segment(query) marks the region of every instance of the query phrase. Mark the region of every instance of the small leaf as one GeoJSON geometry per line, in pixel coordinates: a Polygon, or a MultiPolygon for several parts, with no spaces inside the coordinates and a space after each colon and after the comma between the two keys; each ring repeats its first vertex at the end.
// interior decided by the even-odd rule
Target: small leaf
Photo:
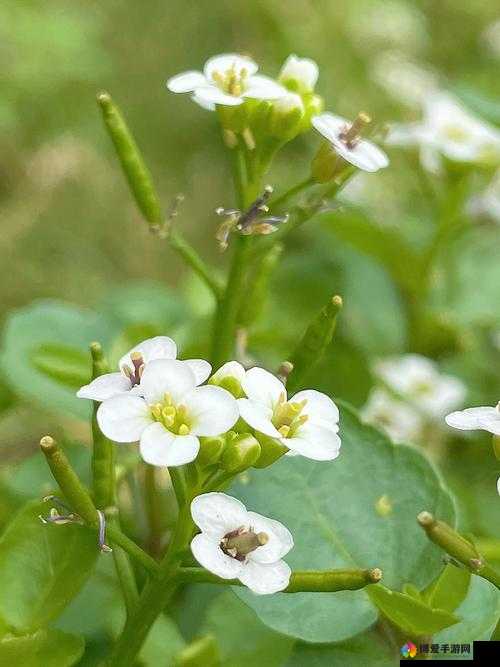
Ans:
{"type": "Polygon", "coordinates": [[[58,344],[45,343],[40,345],[34,349],[31,355],[31,360],[35,369],[64,386],[75,391],[90,381],[89,355],[81,350],[74,347],[58,344]]]}
{"type": "Polygon", "coordinates": [[[54,629],[49,628],[39,630],[34,633],[20,636],[8,634],[0,638],[0,665],[18,665],[24,667],[70,667],[76,664],[83,654],[85,644],[83,638],[54,629]]]}
{"type": "Polygon", "coordinates": [[[435,634],[437,632],[458,622],[459,618],[444,610],[432,608],[428,605],[406,594],[390,590],[380,584],[369,588],[369,595],[383,614],[393,623],[411,636],[416,637],[435,634]]]}
{"type": "Polygon", "coordinates": [[[99,553],[96,536],[93,532],[80,525],[42,525],[39,514],[47,514],[48,503],[30,502],[20,511],[9,525],[0,539],[0,615],[7,625],[20,632],[32,631],[46,624],[59,615],[64,608],[78,592],[90,574],[99,553]]]}
{"type": "Polygon", "coordinates": [[[449,563],[444,569],[436,581],[430,585],[424,596],[425,601],[432,607],[446,610],[453,613],[465,598],[469,589],[471,574],[469,570],[464,567],[458,567],[449,563]]]}

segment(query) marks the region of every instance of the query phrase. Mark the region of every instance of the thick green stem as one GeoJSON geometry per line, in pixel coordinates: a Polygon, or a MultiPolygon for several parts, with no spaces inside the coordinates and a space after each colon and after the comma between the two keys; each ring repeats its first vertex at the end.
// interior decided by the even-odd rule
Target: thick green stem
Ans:
{"type": "Polygon", "coordinates": [[[418,522],[425,531],[429,539],[440,547],[456,560],[465,565],[472,573],[480,576],[488,580],[500,589],[500,574],[486,562],[475,546],[445,523],[436,519],[428,511],[422,511],[417,518],[418,522]]]}
{"type": "Polygon", "coordinates": [[[144,470],[144,492],[149,534],[147,541],[147,551],[154,556],[159,556],[161,551],[162,533],[162,508],[160,503],[159,492],[157,485],[157,467],[145,463],[144,470]]]}
{"type": "MultiPolygon", "coordinates": [[[[366,570],[356,569],[321,571],[296,571],[292,573],[289,585],[283,592],[287,593],[306,592],[333,592],[345,590],[358,590],[368,585],[378,583],[382,578],[381,569],[375,568],[366,570]]],[[[231,580],[223,579],[202,568],[196,567],[179,568],[176,580],[180,583],[208,583],[240,586],[244,585],[238,580],[231,580]]]]}
{"type": "MultiPolygon", "coordinates": [[[[127,614],[128,617],[133,612],[138,602],[139,596],[135,574],[129,556],[125,550],[114,542],[113,545],[113,557],[118,578],[122,592],[127,614]]],[[[119,521],[118,516],[114,517],[108,517],[108,538],[109,536],[109,530],[110,526],[115,526],[119,531],[119,521]]]]}
{"type": "Polygon", "coordinates": [[[168,240],[172,249],[176,251],[207,286],[218,300],[222,295],[223,289],[223,285],[216,277],[212,268],[206,265],[203,260],[196,251],[185,239],[178,231],[172,230],[168,233],[168,240]]]}

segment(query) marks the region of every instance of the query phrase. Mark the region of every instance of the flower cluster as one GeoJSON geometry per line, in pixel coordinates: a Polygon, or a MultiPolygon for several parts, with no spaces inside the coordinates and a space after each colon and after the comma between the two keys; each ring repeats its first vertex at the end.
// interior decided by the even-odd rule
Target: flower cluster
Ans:
{"type": "Polygon", "coordinates": [[[437,424],[450,410],[463,404],[466,392],[466,388],[458,378],[440,373],[434,362],[420,355],[410,354],[401,357],[384,360],[375,365],[374,372],[381,385],[373,389],[363,410],[363,415],[366,420],[377,425],[385,431],[396,441],[417,440],[429,423],[437,424]]]}
{"type": "MultiPolygon", "coordinates": [[[[284,383],[266,370],[256,367],[247,370],[235,360],[227,363],[211,375],[211,365],[202,359],[178,360],[176,343],[168,337],[161,336],[141,342],[120,359],[118,372],[101,375],[78,391],[78,396],[100,402],[97,412],[97,422],[104,435],[117,443],[139,442],[141,456],[147,463],[157,466],[175,467],[196,461],[200,470],[219,466],[230,477],[254,464],[259,467],[269,464],[284,454],[299,455],[318,461],[334,460],[338,455],[341,446],[338,408],[328,396],[314,390],[304,390],[288,398],[284,383]],[[207,455],[215,438],[218,446],[207,455]]],[[[191,509],[193,520],[202,532],[193,539],[191,547],[195,558],[205,567],[222,578],[237,578],[258,594],[271,593],[287,588],[291,570],[281,559],[294,545],[288,530],[278,522],[247,511],[240,502],[222,493],[212,492],[199,495],[193,500],[191,509]]]]}

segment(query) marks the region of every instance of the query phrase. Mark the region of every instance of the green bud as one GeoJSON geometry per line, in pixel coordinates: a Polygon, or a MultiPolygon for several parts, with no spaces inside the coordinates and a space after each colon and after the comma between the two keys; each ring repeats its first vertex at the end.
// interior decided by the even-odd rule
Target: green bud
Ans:
{"type": "Polygon", "coordinates": [[[331,144],[325,141],[320,146],[311,164],[311,173],[314,179],[319,183],[327,183],[333,179],[337,172],[338,156],[331,144]]]}
{"type": "Polygon", "coordinates": [[[221,456],[226,443],[225,437],[221,436],[215,437],[200,437],[200,450],[196,461],[203,467],[217,463],[221,456]]]}
{"type": "Polygon", "coordinates": [[[311,119],[312,117],[321,113],[324,111],[324,100],[321,96],[314,94],[303,97],[305,111],[301,126],[301,132],[309,130],[311,126],[311,119]]]}
{"type": "Polygon", "coordinates": [[[233,433],[232,436],[227,435],[226,446],[222,456],[221,463],[223,469],[228,472],[235,473],[241,472],[252,466],[259,459],[261,452],[261,446],[255,437],[248,433],[238,435],[233,433]]]}
{"type": "Polygon", "coordinates": [[[274,137],[287,141],[289,141],[298,135],[300,131],[305,113],[304,105],[301,96],[295,93],[290,93],[272,103],[269,121],[269,133],[274,137]]]}
{"type": "Polygon", "coordinates": [[[256,437],[261,447],[261,454],[257,460],[253,465],[254,468],[265,468],[271,465],[285,454],[288,450],[287,446],[282,445],[280,441],[276,439],[263,434],[259,432],[256,432],[256,437]]]}

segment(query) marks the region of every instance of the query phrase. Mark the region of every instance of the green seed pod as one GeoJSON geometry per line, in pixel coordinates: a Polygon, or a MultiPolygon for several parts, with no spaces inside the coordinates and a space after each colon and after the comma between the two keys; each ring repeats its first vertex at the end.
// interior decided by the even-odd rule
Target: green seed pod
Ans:
{"type": "Polygon", "coordinates": [[[280,458],[288,451],[287,447],[281,444],[279,440],[268,436],[258,432],[256,432],[255,436],[261,447],[261,453],[258,459],[253,465],[254,468],[265,468],[271,465],[280,458]]]}
{"type": "Polygon", "coordinates": [[[252,466],[259,459],[261,452],[261,446],[255,437],[249,433],[246,433],[238,435],[234,434],[231,438],[227,436],[226,444],[221,461],[222,468],[226,471],[232,473],[242,472],[252,466]]]}

